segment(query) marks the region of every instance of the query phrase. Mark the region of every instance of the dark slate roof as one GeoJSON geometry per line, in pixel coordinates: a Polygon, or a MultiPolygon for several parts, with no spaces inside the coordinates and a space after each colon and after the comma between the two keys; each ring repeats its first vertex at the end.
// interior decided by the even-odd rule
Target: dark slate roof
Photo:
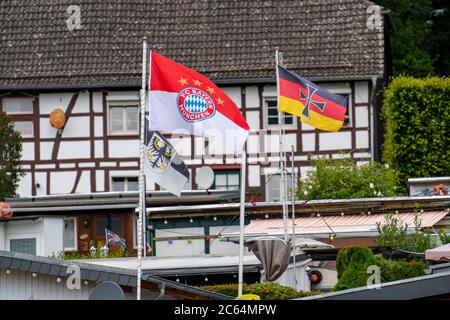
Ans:
{"type": "MultiPolygon", "coordinates": [[[[111,281],[120,285],[136,287],[137,281],[136,271],[120,268],[96,265],[73,260],[62,260],[0,250],[0,268],[8,268],[14,270],[44,274],[62,277],[68,277],[67,268],[71,265],[79,265],[81,280],[96,281],[104,282],[105,281],[111,281]]],[[[222,294],[183,284],[157,277],[147,273],[142,276],[142,280],[169,288],[198,295],[205,298],[221,300],[229,300],[234,298],[222,294]]]]}
{"type": "Polygon", "coordinates": [[[364,0],[308,0],[304,1],[280,0],[81,0],[43,0],[21,1],[6,0],[0,2],[0,89],[58,87],[139,86],[141,73],[142,37],[147,34],[150,48],[199,71],[218,83],[237,79],[241,82],[274,78],[274,50],[277,45],[284,54],[284,61],[287,67],[306,77],[315,78],[377,76],[383,75],[384,67],[383,30],[370,30],[365,26],[368,16],[367,9],[371,2],[364,0]],[[81,9],[81,30],[69,31],[66,25],[68,5],[77,4],[81,9]]]}

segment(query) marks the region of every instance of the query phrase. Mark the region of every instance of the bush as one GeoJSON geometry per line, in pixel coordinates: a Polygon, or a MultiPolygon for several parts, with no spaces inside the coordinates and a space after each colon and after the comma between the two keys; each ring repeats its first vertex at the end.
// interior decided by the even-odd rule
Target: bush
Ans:
{"type": "MultiPolygon", "coordinates": [[[[264,282],[265,283],[243,284],[243,294],[254,294],[259,296],[263,300],[288,300],[307,296],[316,295],[322,293],[319,291],[297,291],[290,287],[280,285],[276,283],[264,282]]],[[[237,297],[238,293],[238,284],[223,284],[219,285],[202,286],[201,288],[207,290],[220,293],[226,295],[230,296],[237,297]]]]}
{"type": "Polygon", "coordinates": [[[373,255],[372,251],[366,247],[358,247],[346,247],[339,250],[336,261],[338,277],[338,281],[334,288],[336,291],[353,288],[366,286],[370,275],[367,271],[367,268],[372,265],[380,266],[381,277],[380,282],[387,282],[416,277],[424,275],[425,263],[421,260],[410,260],[412,261],[386,259],[381,255],[373,255]]]}
{"type": "Polygon", "coordinates": [[[378,235],[375,241],[378,246],[380,247],[399,248],[407,251],[423,253],[428,249],[433,248],[436,244],[434,240],[431,236],[429,230],[422,231],[420,214],[416,208],[414,215],[413,225],[414,229],[413,233],[408,234],[407,230],[409,226],[391,213],[385,215],[385,223],[377,223],[377,227],[378,235]]]}
{"type": "Polygon", "coordinates": [[[423,79],[417,79],[410,77],[401,76],[394,79],[385,91],[385,100],[382,115],[385,121],[386,133],[383,148],[383,158],[394,170],[398,171],[400,182],[405,186],[408,178],[415,177],[446,176],[450,175],[450,159],[448,155],[450,143],[450,79],[434,77],[423,79]]]}
{"type": "Polygon", "coordinates": [[[364,165],[356,166],[351,159],[332,159],[320,158],[313,161],[313,170],[309,171],[305,179],[299,181],[299,187],[297,191],[297,198],[309,200],[316,199],[342,199],[393,196],[398,195],[396,183],[397,180],[394,171],[388,167],[376,162],[370,162],[364,165]]]}
{"type": "Polygon", "coordinates": [[[384,259],[382,255],[375,255],[376,265],[380,267],[381,271],[381,282],[387,282],[416,277],[424,275],[425,262],[421,260],[413,260],[409,261],[384,259]]]}

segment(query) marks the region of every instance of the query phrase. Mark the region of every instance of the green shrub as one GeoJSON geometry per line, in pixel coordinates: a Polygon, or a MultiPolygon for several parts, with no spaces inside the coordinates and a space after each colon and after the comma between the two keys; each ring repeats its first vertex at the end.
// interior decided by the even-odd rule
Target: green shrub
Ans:
{"type": "Polygon", "coordinates": [[[410,260],[412,261],[384,259],[382,255],[375,255],[376,265],[380,267],[381,271],[381,282],[387,282],[410,278],[416,277],[424,275],[425,263],[423,260],[410,260]]]}
{"type": "Polygon", "coordinates": [[[367,273],[367,268],[372,265],[380,266],[381,278],[381,282],[387,282],[416,277],[424,275],[425,263],[421,260],[410,260],[412,261],[386,259],[381,255],[373,255],[372,251],[366,247],[346,247],[339,250],[336,261],[338,281],[335,286],[335,291],[353,288],[367,286],[367,280],[371,274],[367,273]]]}
{"type": "Polygon", "coordinates": [[[313,170],[309,171],[305,179],[299,181],[299,186],[297,192],[297,198],[309,200],[316,199],[339,199],[362,198],[388,196],[398,195],[396,183],[397,183],[395,172],[388,167],[376,162],[370,162],[364,165],[356,166],[351,159],[332,159],[320,158],[313,161],[313,170]]]}
{"type": "Polygon", "coordinates": [[[353,263],[360,264],[365,264],[369,263],[369,262],[373,264],[374,260],[372,251],[368,247],[354,246],[345,247],[340,249],[337,255],[336,260],[337,277],[340,279],[342,275],[346,272],[347,268],[353,263]]]}
{"type": "MultiPolygon", "coordinates": [[[[254,294],[259,296],[263,300],[288,300],[307,296],[316,295],[322,293],[319,291],[297,291],[290,287],[280,285],[276,283],[264,282],[265,283],[243,284],[243,294],[254,294]]],[[[222,284],[220,285],[215,285],[203,286],[200,288],[207,290],[220,293],[226,295],[230,296],[237,297],[238,293],[238,284],[222,284]]]]}
{"type": "Polygon", "coordinates": [[[433,248],[436,244],[433,238],[432,238],[429,230],[422,230],[422,227],[419,210],[417,207],[414,213],[413,227],[415,230],[408,234],[407,230],[409,226],[391,213],[385,215],[385,223],[377,222],[377,227],[378,235],[374,242],[380,247],[384,247],[397,248],[409,251],[423,253],[428,249],[433,248]]]}
{"type": "Polygon", "coordinates": [[[434,77],[423,79],[417,79],[410,77],[401,76],[394,79],[385,91],[385,100],[382,115],[385,121],[386,133],[383,148],[383,158],[392,168],[398,172],[400,181],[405,188],[408,177],[450,176],[450,159],[449,155],[450,137],[450,79],[434,77]]]}

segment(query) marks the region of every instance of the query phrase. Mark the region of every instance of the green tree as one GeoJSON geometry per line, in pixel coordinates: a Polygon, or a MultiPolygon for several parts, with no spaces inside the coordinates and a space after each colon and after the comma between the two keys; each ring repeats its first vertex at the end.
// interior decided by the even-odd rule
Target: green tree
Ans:
{"type": "Polygon", "coordinates": [[[391,10],[396,29],[396,32],[391,35],[392,39],[392,54],[394,75],[404,74],[415,76],[425,76],[429,74],[446,75],[450,74],[450,52],[449,48],[450,36],[448,32],[450,25],[450,6],[448,1],[446,2],[438,0],[374,0],[377,4],[382,6],[387,9],[391,10]]]}
{"type": "Polygon", "coordinates": [[[313,161],[313,170],[309,171],[305,180],[299,180],[299,186],[297,192],[297,197],[301,199],[311,200],[316,199],[341,199],[360,198],[390,196],[397,195],[396,177],[395,172],[387,166],[374,162],[358,166],[353,163],[352,159],[332,159],[320,158],[313,161]]]}
{"type": "Polygon", "coordinates": [[[14,130],[14,124],[10,117],[0,111],[0,201],[1,201],[8,197],[16,196],[16,189],[21,178],[24,174],[19,162],[21,157],[22,146],[20,134],[14,130]]]}

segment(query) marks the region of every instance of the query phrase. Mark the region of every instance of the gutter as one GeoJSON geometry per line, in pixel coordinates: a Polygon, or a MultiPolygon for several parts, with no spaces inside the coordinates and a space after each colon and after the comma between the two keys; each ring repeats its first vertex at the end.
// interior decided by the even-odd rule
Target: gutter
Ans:
{"type": "MultiPolygon", "coordinates": [[[[68,84],[46,85],[36,85],[32,86],[28,85],[0,86],[0,91],[37,91],[44,90],[48,91],[57,90],[71,90],[75,89],[79,90],[86,89],[118,89],[116,88],[125,89],[136,89],[141,87],[141,82],[117,83],[106,83],[92,84],[68,84]]],[[[330,76],[308,77],[308,80],[315,82],[328,82],[351,81],[355,81],[370,80],[374,77],[378,79],[383,77],[380,75],[362,75],[360,76],[356,75],[354,76],[330,76]]],[[[243,78],[223,79],[211,80],[218,85],[243,85],[248,84],[271,83],[275,83],[277,79],[270,77],[266,77],[264,78],[251,78],[247,79],[243,78]]]]}

